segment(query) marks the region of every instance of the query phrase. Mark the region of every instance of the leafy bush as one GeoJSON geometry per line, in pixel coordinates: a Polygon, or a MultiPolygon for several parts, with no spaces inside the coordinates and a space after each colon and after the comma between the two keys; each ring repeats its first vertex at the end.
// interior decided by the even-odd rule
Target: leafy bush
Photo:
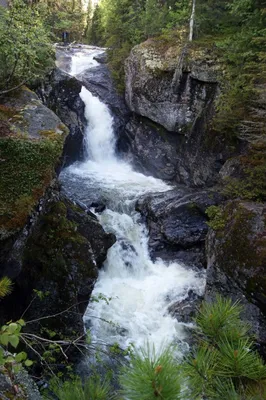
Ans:
{"type": "Polygon", "coordinates": [[[175,400],[180,399],[180,368],[176,362],[173,355],[173,349],[169,347],[156,354],[154,347],[146,346],[148,347],[135,352],[130,361],[130,364],[124,368],[123,372],[120,378],[122,392],[127,400],[150,400],[154,399],[175,400]]]}

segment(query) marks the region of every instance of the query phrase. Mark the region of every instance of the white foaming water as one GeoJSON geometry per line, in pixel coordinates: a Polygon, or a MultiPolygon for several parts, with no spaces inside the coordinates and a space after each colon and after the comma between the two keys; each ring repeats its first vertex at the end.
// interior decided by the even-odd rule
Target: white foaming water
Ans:
{"type": "Polygon", "coordinates": [[[114,151],[115,140],[113,132],[111,128],[112,126],[112,118],[106,105],[100,101],[97,97],[94,96],[83,86],[80,95],[80,96],[86,106],[85,111],[85,116],[88,122],[87,132],[85,138],[88,156],[98,163],[107,161],[108,162],[115,160],[115,149],[114,151]]]}
{"type": "Polygon", "coordinates": [[[96,66],[99,65],[97,61],[93,59],[95,56],[103,53],[104,51],[101,49],[97,48],[93,48],[90,50],[82,51],[78,51],[72,56],[71,63],[71,67],[70,74],[73,75],[77,75],[85,70],[96,66]]]}
{"type": "MultiPolygon", "coordinates": [[[[97,194],[98,198],[107,204],[107,209],[98,217],[106,231],[115,233],[117,240],[116,244],[108,251],[108,256],[94,289],[93,296],[101,293],[112,299],[108,305],[103,301],[90,304],[84,318],[86,324],[90,326],[93,339],[111,344],[117,341],[123,348],[133,342],[136,346],[142,346],[148,341],[154,343],[157,349],[164,343],[175,342],[184,340],[186,335],[183,324],[171,317],[167,310],[172,303],[186,298],[190,289],[202,295],[205,282],[204,277],[174,262],[168,264],[159,259],[154,262],[150,258],[148,248],[148,233],[145,226],[134,209],[134,203],[142,194],[167,191],[172,188],[162,181],[134,171],[129,164],[119,159],[115,153],[115,138],[112,126],[112,118],[107,106],[83,87],[81,96],[85,104],[85,115],[88,122],[86,133],[86,143],[88,159],[84,162],[75,164],[64,170],[61,174],[61,180],[65,189],[74,197],[86,204],[91,204],[91,196],[97,194]],[[103,320],[112,321],[111,325],[103,320]]],[[[80,57],[79,62],[83,69],[88,59],[80,57]]],[[[77,64],[75,58],[72,62],[77,64]]]]}

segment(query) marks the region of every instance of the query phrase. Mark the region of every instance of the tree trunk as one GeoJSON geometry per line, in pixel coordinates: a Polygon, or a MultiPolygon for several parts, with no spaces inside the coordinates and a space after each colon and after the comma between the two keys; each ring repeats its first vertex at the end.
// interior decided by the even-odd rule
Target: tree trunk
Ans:
{"type": "Polygon", "coordinates": [[[189,41],[192,41],[193,39],[194,28],[195,12],[196,4],[196,0],[192,0],[192,10],[190,20],[190,25],[189,23],[190,28],[189,33],[189,41]]]}

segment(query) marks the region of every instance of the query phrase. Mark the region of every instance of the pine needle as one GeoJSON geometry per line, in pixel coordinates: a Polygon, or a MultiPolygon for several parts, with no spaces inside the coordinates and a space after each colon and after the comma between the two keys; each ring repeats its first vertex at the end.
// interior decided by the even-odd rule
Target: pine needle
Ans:
{"type": "Polygon", "coordinates": [[[8,295],[12,292],[12,287],[13,285],[11,280],[7,277],[3,277],[0,281],[0,298],[2,298],[8,295]]]}

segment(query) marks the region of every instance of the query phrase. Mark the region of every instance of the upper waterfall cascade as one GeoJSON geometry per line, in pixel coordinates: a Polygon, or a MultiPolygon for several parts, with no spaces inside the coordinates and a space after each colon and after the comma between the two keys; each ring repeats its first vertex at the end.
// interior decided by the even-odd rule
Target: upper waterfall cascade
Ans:
{"type": "MultiPolygon", "coordinates": [[[[133,342],[136,346],[142,346],[148,341],[158,347],[163,343],[173,342],[185,340],[186,332],[184,325],[172,317],[167,310],[172,303],[187,298],[190,288],[199,294],[203,293],[205,282],[204,276],[175,262],[167,263],[158,258],[154,263],[150,258],[148,248],[148,232],[139,215],[135,210],[135,202],[143,194],[166,191],[172,188],[162,181],[136,172],[131,165],[119,158],[115,151],[115,136],[112,125],[112,117],[107,106],[83,87],[81,97],[85,104],[85,115],[87,123],[85,142],[87,158],[84,162],[78,162],[63,170],[60,177],[64,189],[75,199],[88,205],[95,196],[106,204],[107,208],[98,217],[105,230],[116,234],[117,242],[108,252],[108,256],[94,289],[94,295],[101,293],[112,300],[108,304],[104,301],[90,303],[84,318],[86,323],[90,326],[92,337],[110,344],[117,342],[124,348],[133,342]],[[111,324],[104,321],[112,321],[111,324]]],[[[103,50],[82,50],[72,58],[72,75],[79,74],[84,70],[97,65],[93,57],[103,50]]]]}

